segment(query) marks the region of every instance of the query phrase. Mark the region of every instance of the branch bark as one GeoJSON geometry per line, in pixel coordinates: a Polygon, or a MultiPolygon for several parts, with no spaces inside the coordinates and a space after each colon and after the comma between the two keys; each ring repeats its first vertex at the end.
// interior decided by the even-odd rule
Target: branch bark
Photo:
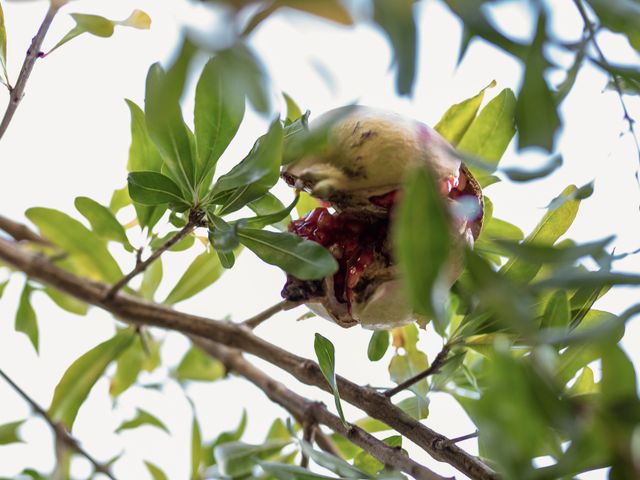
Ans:
{"type": "Polygon", "coordinates": [[[227,369],[241,375],[259,388],[274,402],[282,406],[288,411],[300,422],[310,419],[314,422],[325,425],[334,431],[342,435],[371,454],[380,461],[384,463],[411,475],[420,480],[443,480],[446,478],[439,475],[414,461],[400,451],[377,439],[362,429],[356,426],[345,427],[340,418],[329,412],[323,404],[311,401],[295,393],[281,383],[274,380],[243,358],[239,350],[226,347],[220,344],[198,337],[192,337],[192,341],[205,352],[221,361],[227,369]]]}
{"type": "Polygon", "coordinates": [[[288,310],[296,307],[302,304],[302,302],[295,302],[284,300],[251,317],[245,321],[241,324],[251,329],[254,329],[273,316],[278,313],[282,311],[288,310]]]}
{"type": "MultiPolygon", "coordinates": [[[[100,307],[120,318],[135,324],[156,326],[206,338],[254,355],[286,371],[303,383],[316,386],[330,393],[330,389],[317,363],[298,356],[265,341],[256,336],[246,327],[176,311],[164,306],[149,302],[119,291],[112,299],[104,297],[109,285],[76,276],[56,266],[42,256],[25,250],[12,241],[0,238],[0,258],[4,261],[35,279],[83,301],[100,307]]],[[[445,437],[422,424],[392,404],[389,398],[368,387],[362,387],[338,375],[337,383],[342,398],[371,416],[383,422],[428,452],[433,458],[450,464],[471,478],[483,480],[493,480],[498,478],[497,474],[477,458],[467,453],[445,437]]]]}
{"type": "Polygon", "coordinates": [[[389,398],[404,390],[408,389],[413,385],[431,375],[438,373],[447,361],[450,349],[450,345],[445,345],[428,368],[414,376],[401,383],[395,387],[384,392],[384,395],[389,398]]]}
{"type": "Polygon", "coordinates": [[[0,369],[0,375],[14,390],[21,397],[29,404],[32,410],[46,421],[52,429],[58,441],[62,445],[66,445],[88,460],[93,466],[96,472],[102,473],[112,480],[116,480],[109,468],[98,461],[82,448],[78,440],[70,434],[63,424],[54,422],[43,408],[9,377],[4,371],[0,369]]]}
{"type": "Polygon", "coordinates": [[[2,120],[0,123],[0,139],[2,138],[8,127],[23,97],[26,84],[36,62],[41,55],[41,47],[48,30],[53,20],[59,9],[59,6],[54,6],[52,2],[48,9],[44,19],[41,24],[28,50],[16,83],[14,87],[10,89],[10,95],[9,102],[2,120]]]}

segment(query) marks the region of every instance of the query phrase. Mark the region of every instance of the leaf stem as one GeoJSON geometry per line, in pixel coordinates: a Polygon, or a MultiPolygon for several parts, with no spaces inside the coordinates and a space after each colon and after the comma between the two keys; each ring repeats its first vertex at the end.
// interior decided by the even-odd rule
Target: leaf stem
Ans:
{"type": "Polygon", "coordinates": [[[451,346],[447,343],[437,355],[432,363],[428,368],[414,376],[401,383],[395,387],[384,392],[384,397],[390,398],[404,390],[408,389],[413,385],[431,375],[438,373],[447,361],[448,360],[448,356],[451,346]]]}
{"type": "Polygon", "coordinates": [[[4,115],[0,125],[0,139],[2,138],[8,127],[24,95],[26,84],[36,62],[41,56],[41,47],[48,30],[53,20],[59,9],[59,6],[54,6],[52,1],[45,16],[36,34],[33,38],[20,71],[18,78],[14,87],[10,89],[10,98],[4,115]]]}
{"type": "Polygon", "coordinates": [[[14,391],[28,403],[33,411],[44,419],[52,429],[59,443],[69,447],[88,460],[93,466],[96,472],[102,473],[112,480],[116,480],[107,466],[99,462],[81,447],[80,443],[71,435],[62,423],[57,423],[52,420],[44,409],[20,387],[0,368],[0,376],[12,387],[14,391]]]}

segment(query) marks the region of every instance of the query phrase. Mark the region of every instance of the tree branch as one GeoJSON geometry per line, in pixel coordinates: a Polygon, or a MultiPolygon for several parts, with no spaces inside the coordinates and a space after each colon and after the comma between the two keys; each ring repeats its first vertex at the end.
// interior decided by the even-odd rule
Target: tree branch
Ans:
{"type": "Polygon", "coordinates": [[[44,19],[41,24],[36,35],[33,37],[32,42],[28,50],[16,83],[14,87],[10,89],[10,98],[3,118],[0,124],[0,139],[2,138],[8,127],[23,97],[26,84],[35,64],[36,60],[41,57],[41,47],[47,32],[59,8],[51,2],[44,19]]]}
{"type": "Polygon", "coordinates": [[[183,228],[170,238],[156,250],[144,261],[140,261],[140,257],[138,253],[136,264],[133,269],[110,288],[105,295],[106,300],[113,299],[117,292],[127,285],[134,277],[143,272],[157,259],[165,252],[192,232],[198,226],[200,226],[201,216],[199,220],[196,215],[192,215],[187,223],[183,228]]]}
{"type": "Polygon", "coordinates": [[[53,245],[50,242],[30,229],[25,225],[0,215],[0,230],[2,230],[18,241],[27,241],[49,246],[53,245]]]}
{"type": "MultiPolygon", "coordinates": [[[[0,238],[0,258],[33,278],[88,303],[101,307],[121,319],[137,324],[154,326],[200,336],[254,355],[286,371],[303,383],[316,386],[326,391],[332,392],[317,363],[298,356],[265,341],[256,336],[246,327],[176,311],[164,306],[143,300],[120,291],[110,300],[103,294],[110,287],[106,284],[79,277],[54,265],[43,256],[27,251],[12,241],[0,238]]],[[[477,458],[464,451],[444,436],[428,428],[391,403],[387,397],[370,388],[360,386],[338,375],[337,383],[342,398],[365,412],[370,416],[383,422],[422,448],[437,460],[448,463],[473,479],[488,480],[498,479],[497,474],[477,458]]]]}
{"type": "Polygon", "coordinates": [[[56,438],[60,444],[65,445],[69,447],[88,460],[93,466],[96,472],[102,473],[112,480],[116,480],[110,471],[108,467],[99,462],[81,447],[80,443],[71,435],[62,423],[57,423],[52,420],[44,409],[34,400],[20,387],[0,368],[0,375],[30,406],[33,411],[44,419],[54,432],[56,438]]]}
{"type": "Polygon", "coordinates": [[[252,317],[244,321],[240,324],[251,329],[254,329],[267,320],[276,314],[282,311],[288,310],[297,307],[305,302],[294,302],[286,300],[283,300],[252,317]]]}
{"type": "Polygon", "coordinates": [[[444,365],[447,361],[449,352],[451,347],[447,344],[442,349],[428,368],[414,376],[401,383],[395,387],[384,392],[384,394],[387,398],[391,398],[398,393],[409,388],[416,383],[424,379],[433,374],[436,374],[444,365]]]}
{"type": "Polygon", "coordinates": [[[319,423],[342,435],[371,454],[380,461],[384,463],[411,475],[420,480],[445,480],[441,476],[412,460],[399,450],[389,446],[371,435],[359,427],[352,425],[347,428],[337,416],[329,412],[323,404],[311,401],[297,394],[265,374],[243,358],[239,350],[226,347],[215,342],[196,337],[191,337],[195,344],[212,356],[217,358],[230,370],[244,377],[262,390],[271,400],[285,408],[301,423],[306,422],[310,425],[319,423]]]}

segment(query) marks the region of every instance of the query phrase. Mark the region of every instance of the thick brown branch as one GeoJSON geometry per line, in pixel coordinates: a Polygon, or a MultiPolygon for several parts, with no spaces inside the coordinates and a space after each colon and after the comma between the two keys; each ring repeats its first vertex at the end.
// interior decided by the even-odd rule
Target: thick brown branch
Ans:
{"type": "Polygon", "coordinates": [[[288,310],[296,307],[302,304],[302,302],[295,302],[284,300],[272,306],[252,317],[241,323],[252,330],[276,314],[282,311],[288,310]]]}
{"type": "MultiPolygon", "coordinates": [[[[136,324],[149,325],[200,336],[254,355],[286,371],[303,383],[316,386],[330,393],[330,389],[317,363],[295,355],[257,337],[246,327],[180,312],[120,292],[111,299],[106,299],[104,293],[109,287],[105,284],[78,277],[56,266],[40,255],[27,251],[13,242],[0,238],[0,258],[33,278],[88,303],[99,306],[119,318],[136,324]]],[[[337,382],[340,393],[344,400],[361,409],[369,415],[383,422],[418,445],[436,459],[450,464],[471,478],[485,480],[498,478],[496,473],[478,459],[461,449],[444,436],[428,428],[392,404],[388,398],[373,389],[360,386],[339,376],[337,382]]]]}
{"type": "Polygon", "coordinates": [[[345,427],[340,418],[330,412],[323,404],[311,401],[297,394],[265,374],[243,358],[239,350],[229,348],[205,339],[192,337],[195,343],[210,355],[219,359],[230,370],[244,377],[260,388],[271,400],[285,408],[299,421],[308,423],[310,433],[315,423],[319,423],[325,425],[334,431],[344,436],[385,464],[409,474],[419,480],[441,480],[445,478],[435,473],[406,456],[401,450],[393,448],[356,426],[345,427]]]}
{"type": "Polygon", "coordinates": [[[63,424],[54,422],[43,408],[9,377],[4,371],[0,369],[0,375],[30,406],[32,410],[46,421],[52,429],[59,443],[72,449],[85,458],[92,464],[96,472],[102,473],[112,480],[116,480],[107,467],[99,462],[83,449],[80,444],[68,431],[63,424]]]}
{"type": "Polygon", "coordinates": [[[50,242],[31,230],[25,225],[0,215],[0,230],[5,232],[18,241],[27,241],[49,246],[52,244],[50,242]]]}
{"type": "Polygon", "coordinates": [[[449,345],[445,345],[428,368],[414,376],[401,383],[395,387],[384,392],[384,395],[389,398],[404,390],[408,389],[415,384],[431,375],[438,373],[447,361],[450,348],[449,345]]]}
{"type": "Polygon", "coordinates": [[[28,50],[17,80],[15,86],[11,89],[9,102],[0,126],[0,139],[2,138],[8,127],[23,97],[26,84],[36,62],[41,55],[41,47],[47,32],[53,20],[59,9],[59,6],[54,6],[52,2],[48,9],[44,19],[39,28],[37,34],[33,37],[32,42],[28,50]]]}
{"type": "Polygon", "coordinates": [[[116,294],[120,290],[128,284],[134,277],[143,272],[156,260],[164,253],[192,232],[198,225],[195,220],[190,220],[183,228],[170,238],[156,250],[144,261],[140,261],[140,257],[138,256],[135,267],[127,274],[112,286],[107,292],[105,296],[107,300],[112,299],[116,294]]]}

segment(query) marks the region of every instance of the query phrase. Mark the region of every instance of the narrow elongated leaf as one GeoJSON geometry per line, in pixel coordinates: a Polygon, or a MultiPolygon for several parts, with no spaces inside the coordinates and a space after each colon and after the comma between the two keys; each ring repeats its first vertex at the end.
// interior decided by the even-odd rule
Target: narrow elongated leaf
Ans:
{"type": "Polygon", "coordinates": [[[9,280],[8,279],[0,283],[0,298],[2,298],[2,296],[6,287],[8,284],[9,280]]]}
{"type": "MultiPolygon", "coordinates": [[[[491,166],[496,167],[515,133],[515,127],[514,120],[516,104],[515,94],[509,89],[504,89],[484,107],[468,128],[458,145],[458,149],[462,152],[478,157],[491,166]]],[[[482,186],[486,185],[486,178],[489,172],[483,171],[470,164],[469,169],[479,180],[482,186]]]]}
{"type": "Polygon", "coordinates": [[[346,479],[351,478],[356,478],[360,479],[365,478],[370,478],[370,476],[365,472],[334,455],[316,450],[306,441],[300,441],[301,450],[311,459],[320,466],[325,468],[340,476],[340,478],[346,479]]]}
{"type": "Polygon", "coordinates": [[[149,29],[151,26],[151,19],[148,14],[143,11],[135,9],[126,19],[119,21],[114,22],[118,25],[131,27],[141,29],[149,29]]]}
{"type": "MultiPolygon", "coordinates": [[[[203,449],[203,464],[208,467],[217,463],[215,456],[215,448],[220,445],[231,442],[236,442],[240,440],[245,431],[247,423],[247,414],[246,410],[243,410],[242,416],[238,425],[234,430],[222,432],[211,442],[206,445],[203,449]]],[[[286,436],[278,438],[267,438],[267,440],[284,440],[291,441],[291,436],[285,425],[283,427],[287,434],[286,436]]]]}
{"type": "Polygon", "coordinates": [[[544,78],[544,74],[548,64],[543,53],[546,36],[546,16],[540,9],[535,37],[528,53],[525,63],[525,76],[518,97],[516,109],[516,121],[519,133],[518,147],[522,148],[530,146],[539,146],[549,151],[553,151],[555,133],[561,124],[557,111],[555,99],[544,78]]]}
{"type": "Polygon", "coordinates": [[[335,477],[330,477],[314,473],[308,469],[297,466],[285,464],[286,463],[270,462],[259,461],[258,463],[266,473],[274,475],[277,478],[281,480],[335,480],[335,477]]]}
{"type": "Polygon", "coordinates": [[[264,193],[277,181],[279,168],[282,156],[282,145],[283,133],[281,124],[279,120],[275,120],[271,125],[268,132],[257,141],[249,154],[237,165],[230,171],[224,175],[216,182],[210,195],[212,198],[221,193],[241,187],[247,186],[262,180],[266,181],[264,193]]]}
{"type": "MultiPolygon", "coordinates": [[[[235,135],[244,116],[245,104],[245,96],[243,91],[238,90],[234,84],[234,79],[223,70],[224,66],[219,57],[214,57],[205,65],[196,87],[195,100],[194,119],[198,158],[198,172],[197,176],[198,184],[210,180],[213,175],[216,163],[235,135]]],[[[203,185],[206,189],[209,185],[203,185]]]]}
{"type": "Polygon", "coordinates": [[[203,290],[215,282],[222,274],[224,270],[215,252],[205,252],[196,257],[187,269],[176,285],[171,291],[163,303],[171,305],[189,298],[203,290]]]}
{"type": "Polygon", "coordinates": [[[249,228],[255,228],[260,229],[270,225],[275,224],[284,220],[290,219],[290,213],[297,204],[299,196],[296,196],[289,206],[285,207],[278,211],[241,220],[243,226],[249,228]]]}
{"type": "Polygon", "coordinates": [[[341,404],[340,396],[336,380],[335,367],[335,349],[331,341],[316,332],[315,336],[314,347],[319,366],[333,393],[334,394],[335,404],[341,420],[346,427],[348,425],[345,419],[341,404]]]}
{"type": "Polygon", "coordinates": [[[183,120],[179,102],[179,95],[176,94],[176,90],[181,90],[177,84],[182,79],[167,74],[157,62],[149,70],[146,83],[145,108],[146,123],[149,135],[161,154],[165,165],[173,180],[186,192],[193,192],[196,184],[196,168],[191,146],[190,133],[183,120]]]}
{"type": "Polygon", "coordinates": [[[55,389],[51,405],[48,411],[50,418],[55,422],[62,421],[70,431],[80,408],[95,384],[104,373],[109,364],[119,356],[130,344],[135,337],[135,332],[130,329],[125,329],[118,332],[114,337],[98,345],[84,354],[72,363],[65,373],[55,389]]]}
{"type": "Polygon", "coordinates": [[[382,359],[387,350],[389,346],[390,338],[389,332],[385,330],[378,330],[374,331],[369,342],[367,353],[369,361],[377,361],[382,359]]]}
{"type": "Polygon", "coordinates": [[[568,327],[571,319],[569,300],[567,294],[564,290],[559,290],[552,295],[547,304],[544,311],[541,326],[542,328],[553,327],[563,328],[568,327]]]}
{"type": "Polygon", "coordinates": [[[334,257],[325,249],[317,243],[305,240],[291,233],[278,233],[261,230],[238,228],[237,233],[241,243],[252,251],[265,262],[279,267],[298,278],[304,280],[320,279],[333,274],[337,271],[338,265],[334,257]]]}
{"type": "Polygon", "coordinates": [[[607,253],[605,248],[612,241],[614,237],[610,237],[603,240],[587,243],[580,245],[570,245],[565,247],[545,245],[541,245],[533,243],[517,243],[509,240],[495,239],[494,241],[506,251],[517,257],[531,262],[548,263],[571,263],[585,256],[592,256],[597,258],[607,253]]]}
{"type": "Polygon", "coordinates": [[[302,112],[300,108],[293,98],[285,92],[282,92],[282,94],[286,104],[286,125],[290,125],[296,121],[296,120],[302,116],[302,112]]]}
{"type": "MultiPolygon", "coordinates": [[[[287,207],[271,193],[268,193],[258,199],[251,202],[247,205],[253,212],[260,216],[265,216],[281,212],[287,207]]],[[[287,231],[289,223],[291,222],[291,215],[287,215],[281,219],[271,224],[272,226],[281,231],[287,231]]],[[[297,196],[296,209],[298,207],[300,195],[297,196]]]]}
{"type": "Polygon", "coordinates": [[[144,113],[140,107],[129,99],[125,100],[130,111],[131,123],[131,140],[127,167],[129,172],[138,171],[151,171],[160,173],[163,162],[162,158],[157,148],[151,139],[148,132],[144,113]]]}
{"type": "Polygon", "coordinates": [[[394,50],[394,63],[396,67],[396,91],[401,95],[412,95],[416,75],[417,47],[417,30],[413,12],[414,0],[374,0],[374,21],[383,28],[394,50]]]}
{"type": "Polygon", "coordinates": [[[151,462],[145,461],[145,465],[151,476],[152,476],[153,480],[168,480],[167,476],[161,469],[151,462]]]}
{"type": "Polygon", "coordinates": [[[52,301],[61,308],[71,313],[79,315],[85,315],[88,310],[88,304],[77,299],[69,295],[63,293],[58,290],[49,287],[45,287],[41,290],[47,294],[52,301]]]}
{"type": "Polygon", "coordinates": [[[22,443],[23,441],[18,432],[18,430],[26,420],[23,420],[0,425],[0,445],[6,445],[14,443],[22,443]]]}
{"type": "Polygon", "coordinates": [[[167,433],[170,433],[164,423],[155,416],[148,412],[142,409],[138,408],[134,417],[130,420],[124,422],[115,430],[116,434],[126,430],[135,429],[145,425],[157,427],[167,433]]]}
{"type": "Polygon", "coordinates": [[[110,210],[97,202],[87,197],[77,197],[74,203],[76,208],[90,223],[93,231],[103,238],[121,243],[130,250],[133,249],[127,237],[124,229],[110,210]]]}
{"type": "Polygon", "coordinates": [[[121,394],[135,384],[140,374],[144,370],[150,372],[156,369],[159,365],[161,361],[160,354],[160,343],[148,334],[145,330],[141,330],[125,350],[117,357],[115,373],[111,379],[109,390],[111,397],[115,399],[121,394]],[[145,344],[143,346],[143,335],[145,344]]]}
{"type": "Polygon", "coordinates": [[[161,258],[157,258],[144,272],[142,281],[139,292],[142,297],[149,300],[153,300],[154,295],[161,282],[163,275],[163,266],[161,258]]]}
{"type": "Polygon", "coordinates": [[[23,290],[21,294],[15,320],[15,330],[24,333],[28,337],[36,352],[39,352],[39,331],[37,322],[36,313],[31,304],[31,293],[33,289],[29,283],[25,283],[23,290]]]}
{"type": "Polygon", "coordinates": [[[518,182],[524,182],[539,179],[548,176],[562,166],[563,160],[561,155],[554,155],[547,163],[537,170],[533,170],[516,168],[505,168],[501,170],[504,172],[510,180],[518,182]]]}
{"type": "Polygon", "coordinates": [[[214,359],[196,347],[191,347],[187,352],[172,375],[179,381],[188,381],[186,380],[212,382],[225,376],[226,370],[223,364],[219,361],[214,359]]]}
{"type": "Polygon", "coordinates": [[[128,176],[128,182],[129,194],[133,200],[143,205],[155,206],[161,204],[175,204],[185,206],[190,204],[184,199],[180,188],[168,177],[156,172],[131,172],[128,176]]]}
{"type": "Polygon", "coordinates": [[[0,67],[2,70],[2,75],[6,83],[9,84],[8,74],[6,69],[7,55],[7,38],[4,15],[1,3],[0,5],[0,67]]]}
{"type": "Polygon", "coordinates": [[[410,175],[405,187],[405,194],[397,208],[397,217],[393,232],[398,263],[403,275],[411,303],[417,313],[432,316],[438,325],[443,326],[444,319],[443,300],[446,287],[446,268],[450,252],[449,221],[438,190],[430,172],[425,169],[418,169],[410,175]]]}
{"type": "Polygon", "coordinates": [[[490,88],[495,87],[496,83],[494,80],[486,87],[481,90],[478,94],[450,107],[435,126],[435,130],[454,146],[458,144],[475,118],[482,102],[484,98],[485,91],[490,88]]]}
{"type": "Polygon", "coordinates": [[[56,210],[45,208],[32,208],[26,211],[26,216],[36,225],[43,236],[63,249],[75,262],[81,273],[91,278],[113,283],[122,278],[122,273],[118,265],[109,252],[104,241],[96,234],[86,228],[83,224],[63,213],[56,210]]]}
{"type": "Polygon", "coordinates": [[[191,448],[191,480],[197,480],[201,478],[200,471],[200,466],[202,462],[202,454],[203,450],[202,445],[202,441],[201,428],[194,411],[192,423],[191,448]]]}
{"type": "Polygon", "coordinates": [[[290,442],[277,440],[275,441],[269,441],[261,445],[252,445],[240,442],[230,442],[217,446],[214,451],[215,457],[221,473],[226,476],[234,478],[243,476],[249,474],[260,458],[267,458],[278,452],[290,442]]]}

